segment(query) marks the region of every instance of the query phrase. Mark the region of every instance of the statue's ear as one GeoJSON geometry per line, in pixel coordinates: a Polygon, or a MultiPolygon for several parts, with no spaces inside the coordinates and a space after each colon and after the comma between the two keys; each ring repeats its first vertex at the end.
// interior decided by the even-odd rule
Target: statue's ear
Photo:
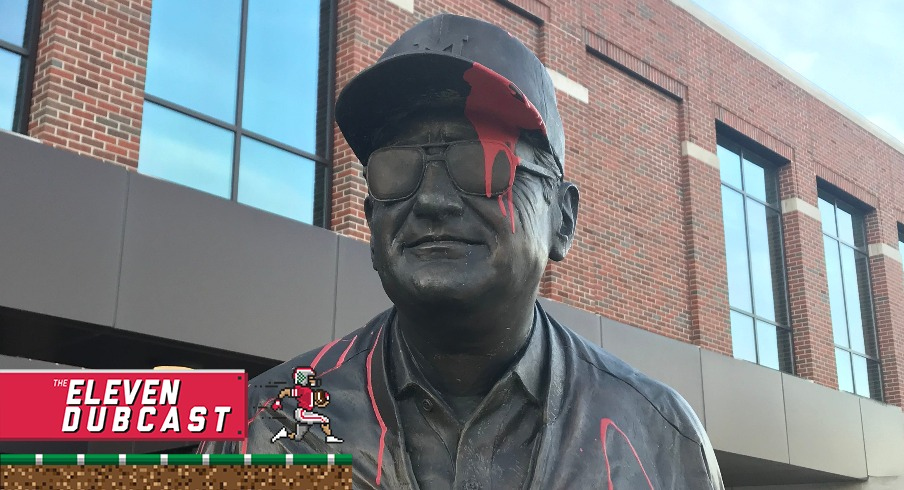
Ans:
{"type": "MultiPolygon", "coordinates": [[[[372,230],[371,222],[373,211],[373,200],[369,194],[365,197],[364,204],[365,217],[369,228],[372,230]]],[[[374,262],[374,238],[373,233],[371,233],[370,240],[370,253],[372,265],[376,271],[376,266],[374,262]]]]}
{"type": "Polygon", "coordinates": [[[373,201],[369,193],[368,193],[364,201],[364,207],[365,217],[368,225],[370,228],[373,209],[373,201]]]}
{"type": "Polygon", "coordinates": [[[552,243],[550,248],[549,259],[556,261],[560,261],[564,259],[572,244],[576,228],[576,224],[579,204],[579,193],[577,188],[572,182],[562,182],[559,186],[556,201],[550,206],[559,213],[560,219],[554,219],[553,223],[557,223],[558,225],[552,238],[552,243]]]}

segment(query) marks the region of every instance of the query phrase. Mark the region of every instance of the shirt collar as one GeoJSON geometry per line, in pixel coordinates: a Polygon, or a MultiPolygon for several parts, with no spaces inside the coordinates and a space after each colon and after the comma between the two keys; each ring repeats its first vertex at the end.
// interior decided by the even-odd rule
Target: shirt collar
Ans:
{"type": "MultiPolygon", "coordinates": [[[[499,379],[503,379],[510,373],[517,379],[530,397],[537,403],[542,405],[542,400],[545,393],[543,382],[543,374],[549,371],[546,361],[547,344],[548,340],[544,322],[540,320],[541,313],[535,305],[533,323],[529,339],[514,365],[499,379]]],[[[394,382],[394,395],[397,399],[410,390],[417,388],[427,393],[433,393],[434,391],[417,366],[396,322],[394,320],[391,327],[391,336],[390,357],[393,369],[392,378],[394,382]]]]}

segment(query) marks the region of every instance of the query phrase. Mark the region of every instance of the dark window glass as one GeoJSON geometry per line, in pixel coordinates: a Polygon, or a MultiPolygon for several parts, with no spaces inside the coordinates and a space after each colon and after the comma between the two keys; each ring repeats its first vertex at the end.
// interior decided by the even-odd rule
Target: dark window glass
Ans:
{"type": "Polygon", "coordinates": [[[328,132],[332,127],[327,108],[332,102],[330,87],[332,2],[308,0],[207,0],[203,1],[155,0],[152,7],[145,106],[138,170],[304,222],[323,225],[326,221],[324,201],[329,197],[324,188],[328,177],[328,132]]]}
{"type": "Polygon", "coordinates": [[[0,49],[0,129],[12,130],[14,124],[19,91],[20,69],[22,58],[18,55],[11,52],[0,49]]]}
{"type": "Polygon", "coordinates": [[[826,269],[834,341],[836,349],[836,361],[839,389],[868,397],[881,398],[881,386],[870,285],[863,213],[848,203],[825,191],[820,191],[819,200],[823,232],[826,269]]]}
{"type": "Polygon", "coordinates": [[[755,154],[731,142],[719,143],[718,152],[722,182],[722,209],[725,234],[727,274],[734,357],[789,372],[793,369],[788,319],[782,246],[781,214],[778,208],[778,189],[774,168],[755,154]]]}
{"type": "Polygon", "coordinates": [[[143,173],[171,181],[222,197],[228,197],[231,191],[232,169],[233,133],[227,130],[149,102],[145,102],[141,140],[141,151],[139,157],[139,167],[143,173]]]}
{"type": "Polygon", "coordinates": [[[36,24],[41,14],[35,11],[40,5],[40,1],[18,0],[0,0],[0,129],[25,133],[27,129],[29,102],[33,75],[37,33],[36,24]]]}
{"type": "Polygon", "coordinates": [[[241,0],[155,0],[152,9],[148,55],[146,93],[227,122],[235,122],[239,48],[241,21],[241,0]]]}
{"type": "MultiPolygon", "coordinates": [[[[903,226],[899,224],[898,227],[898,237],[899,254],[900,252],[902,258],[904,258],[904,226],[903,226]]],[[[904,262],[904,260],[901,261],[904,262]]]]}

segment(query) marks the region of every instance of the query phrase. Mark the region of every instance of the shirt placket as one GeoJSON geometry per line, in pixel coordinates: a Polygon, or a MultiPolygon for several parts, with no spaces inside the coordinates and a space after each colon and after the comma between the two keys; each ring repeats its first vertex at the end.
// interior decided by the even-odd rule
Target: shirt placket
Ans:
{"type": "Polygon", "coordinates": [[[494,450],[499,431],[504,424],[502,418],[505,412],[504,401],[508,399],[511,389],[512,379],[510,373],[502,384],[491,391],[462,429],[456,453],[455,476],[452,488],[456,490],[478,490],[491,488],[490,477],[494,450]]]}

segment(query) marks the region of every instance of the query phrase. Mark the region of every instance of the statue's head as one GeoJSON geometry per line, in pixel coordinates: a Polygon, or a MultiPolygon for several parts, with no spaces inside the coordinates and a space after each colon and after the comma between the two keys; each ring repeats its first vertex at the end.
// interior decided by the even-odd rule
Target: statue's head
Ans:
{"type": "Polygon", "coordinates": [[[337,121],[353,151],[364,165],[369,194],[364,206],[371,233],[372,258],[388,296],[397,306],[422,309],[449,308],[478,309],[487,304],[525,304],[535,296],[547,259],[562,260],[570,247],[575,227],[578,199],[576,186],[564,181],[564,134],[551,79],[540,61],[518,40],[492,24],[460,16],[444,15],[425,20],[410,29],[388,48],[379,61],[350,81],[339,96],[336,109],[337,121]]]}

